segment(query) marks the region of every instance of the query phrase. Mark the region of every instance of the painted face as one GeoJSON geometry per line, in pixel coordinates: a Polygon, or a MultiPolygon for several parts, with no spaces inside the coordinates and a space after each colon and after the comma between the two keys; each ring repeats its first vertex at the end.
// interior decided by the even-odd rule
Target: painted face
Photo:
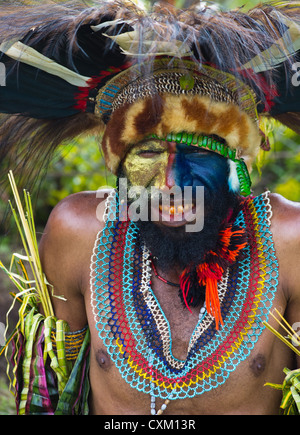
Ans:
{"type": "MultiPolygon", "coordinates": [[[[141,186],[149,191],[149,195],[152,187],[164,192],[175,186],[179,186],[182,191],[188,186],[192,188],[193,201],[196,196],[197,186],[204,187],[204,196],[205,202],[208,207],[210,202],[217,200],[218,196],[227,188],[228,170],[227,159],[213,152],[194,147],[173,142],[165,142],[157,140],[147,140],[133,147],[127,155],[123,163],[123,173],[127,177],[129,186],[141,186]]],[[[177,214],[182,212],[187,213],[189,205],[182,203],[180,204],[170,204],[169,210],[159,209],[162,214],[166,212],[168,216],[177,214]]],[[[181,226],[184,222],[179,220],[181,226]]]]}

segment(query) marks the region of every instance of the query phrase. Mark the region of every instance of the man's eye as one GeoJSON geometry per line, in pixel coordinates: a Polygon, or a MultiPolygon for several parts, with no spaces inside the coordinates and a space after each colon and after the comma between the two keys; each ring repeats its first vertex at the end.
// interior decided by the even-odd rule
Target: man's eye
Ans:
{"type": "Polygon", "coordinates": [[[194,147],[189,147],[192,148],[188,151],[184,153],[187,155],[191,155],[199,157],[210,155],[211,155],[212,152],[208,150],[201,149],[194,147]]]}
{"type": "Polygon", "coordinates": [[[157,156],[163,153],[163,151],[155,150],[144,150],[138,153],[139,158],[140,157],[145,158],[152,158],[157,156]]]}

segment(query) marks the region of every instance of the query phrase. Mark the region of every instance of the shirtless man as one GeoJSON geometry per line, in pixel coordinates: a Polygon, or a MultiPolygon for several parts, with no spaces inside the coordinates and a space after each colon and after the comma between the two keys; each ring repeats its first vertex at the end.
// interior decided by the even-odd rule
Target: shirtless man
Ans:
{"type": "MultiPolygon", "coordinates": [[[[95,192],[85,192],[70,196],[61,202],[52,213],[44,233],[41,245],[41,252],[45,273],[56,290],[56,294],[63,294],[67,299],[67,303],[57,299],[53,299],[56,315],[66,320],[74,331],[82,328],[88,323],[91,333],[91,351],[90,374],[91,393],[89,405],[91,413],[108,415],[119,414],[149,414],[149,396],[132,388],[122,378],[98,335],[91,306],[90,269],[91,255],[97,234],[104,226],[103,219],[99,221],[100,210],[104,215],[105,201],[97,198],[95,192]]],[[[282,383],[284,376],[283,367],[295,368],[300,366],[291,350],[280,342],[272,333],[264,329],[249,356],[236,367],[224,384],[203,394],[190,399],[172,401],[163,413],[167,415],[236,414],[278,414],[281,397],[281,393],[263,385],[267,382],[282,383]]],[[[279,280],[272,309],[277,308],[292,325],[299,320],[300,306],[299,278],[297,263],[300,232],[300,205],[286,200],[278,195],[271,194],[270,199],[273,213],[271,221],[271,229],[279,265],[279,280]]],[[[152,288],[170,324],[172,336],[172,352],[175,358],[185,360],[187,353],[187,348],[193,331],[198,321],[200,307],[192,307],[192,314],[183,306],[177,294],[177,289],[164,283],[152,274],[152,288]]],[[[163,278],[177,284],[183,268],[177,264],[168,270],[164,270],[163,278]]],[[[173,223],[161,221],[152,225],[160,225],[163,231],[173,223]]],[[[165,178],[173,179],[171,166],[165,178]]],[[[158,400],[158,409],[163,404],[164,400],[158,400]]],[[[151,160],[153,156],[146,155],[145,159],[151,160]]],[[[186,225],[184,220],[175,225],[186,225]]],[[[200,155],[204,151],[197,151],[200,155]]]]}

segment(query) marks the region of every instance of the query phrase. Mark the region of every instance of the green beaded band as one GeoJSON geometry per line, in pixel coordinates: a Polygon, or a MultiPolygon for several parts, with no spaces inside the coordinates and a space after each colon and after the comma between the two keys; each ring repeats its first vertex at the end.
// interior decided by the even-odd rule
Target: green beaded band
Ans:
{"type": "Polygon", "coordinates": [[[240,160],[235,160],[237,173],[240,186],[240,194],[243,196],[247,196],[251,194],[251,179],[246,165],[243,159],[238,159],[240,160]]]}
{"type": "Polygon", "coordinates": [[[242,196],[246,196],[250,195],[251,191],[251,181],[246,164],[242,158],[236,158],[236,150],[232,150],[228,145],[217,140],[210,136],[206,136],[190,133],[182,132],[180,133],[170,133],[164,138],[159,137],[154,134],[150,135],[151,138],[158,139],[164,141],[196,146],[210,150],[216,152],[226,158],[228,158],[236,163],[237,174],[240,186],[240,193],[242,196]]]}

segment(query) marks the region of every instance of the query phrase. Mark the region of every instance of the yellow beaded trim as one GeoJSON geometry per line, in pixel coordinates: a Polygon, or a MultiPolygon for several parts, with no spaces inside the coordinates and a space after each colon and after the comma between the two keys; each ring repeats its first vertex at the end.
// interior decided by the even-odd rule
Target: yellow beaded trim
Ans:
{"type": "MultiPolygon", "coordinates": [[[[75,362],[78,356],[84,340],[87,331],[87,327],[79,331],[73,332],[66,332],[64,338],[65,349],[66,357],[67,361],[75,362]]],[[[57,352],[56,341],[56,331],[52,330],[51,331],[51,338],[53,349],[55,353],[57,352]]]]}

